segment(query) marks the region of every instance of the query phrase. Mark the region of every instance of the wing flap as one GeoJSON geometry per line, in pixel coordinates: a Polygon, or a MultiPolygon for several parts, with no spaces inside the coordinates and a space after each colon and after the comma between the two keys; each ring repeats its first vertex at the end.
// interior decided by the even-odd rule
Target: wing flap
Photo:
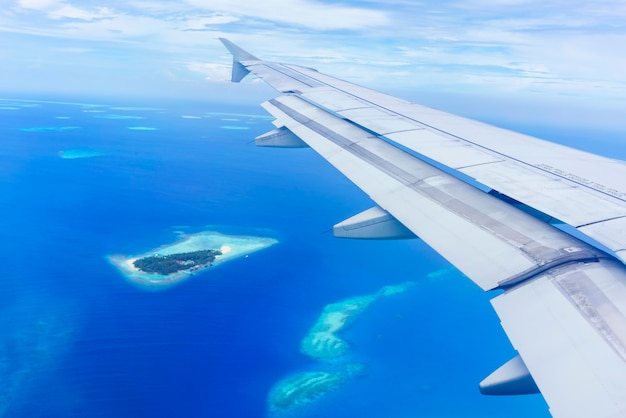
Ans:
{"type": "Polygon", "coordinates": [[[617,217],[615,218],[604,221],[581,226],[578,229],[587,235],[592,236],[615,251],[617,256],[623,261],[626,262],[626,248],[624,245],[622,238],[626,236],[626,217],[617,217]]]}
{"type": "Polygon", "coordinates": [[[623,394],[626,383],[626,318],[624,310],[626,303],[626,274],[616,263],[607,260],[599,263],[568,265],[494,298],[492,303],[510,340],[521,355],[534,380],[548,402],[553,415],[561,417],[626,417],[626,399],[623,394]]]}

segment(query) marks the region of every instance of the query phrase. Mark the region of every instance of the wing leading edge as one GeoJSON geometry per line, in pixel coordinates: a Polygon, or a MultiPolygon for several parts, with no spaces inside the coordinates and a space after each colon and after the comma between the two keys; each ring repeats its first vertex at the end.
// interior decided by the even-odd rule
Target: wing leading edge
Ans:
{"type": "MultiPolygon", "coordinates": [[[[537,385],[555,416],[626,416],[626,342],[626,267],[612,255],[622,256],[622,238],[597,239],[603,243],[612,242],[615,254],[609,255],[561,231],[492,194],[485,193],[449,171],[470,176],[502,194],[581,229],[595,225],[606,233],[607,221],[619,226],[626,217],[626,205],[621,204],[623,185],[598,178],[581,185],[587,177],[566,174],[573,169],[568,158],[584,160],[587,155],[568,148],[556,160],[537,158],[528,163],[529,151],[517,149],[527,137],[416,105],[324,75],[311,69],[260,60],[229,41],[221,40],[233,55],[233,81],[238,81],[250,71],[284,94],[262,105],[275,119],[276,130],[257,138],[258,145],[283,146],[310,146],[359,187],[376,203],[376,207],[336,226],[336,236],[374,238],[420,237],[484,290],[501,289],[504,293],[492,300],[504,328],[522,357],[488,377],[480,388],[486,393],[513,394],[526,393],[537,385]],[[536,187],[550,186],[554,196],[545,200],[546,191],[537,199],[531,192],[536,187]],[[584,200],[584,206],[560,209],[552,202],[564,202],[584,200]],[[523,178],[507,187],[495,187],[517,175],[523,178]],[[527,184],[523,179],[540,176],[527,184]],[[592,210],[595,205],[600,205],[595,216],[592,210]]],[[[529,147],[539,146],[538,154],[554,145],[531,137],[529,147]]],[[[608,158],[612,166],[623,167],[608,158]]]]}

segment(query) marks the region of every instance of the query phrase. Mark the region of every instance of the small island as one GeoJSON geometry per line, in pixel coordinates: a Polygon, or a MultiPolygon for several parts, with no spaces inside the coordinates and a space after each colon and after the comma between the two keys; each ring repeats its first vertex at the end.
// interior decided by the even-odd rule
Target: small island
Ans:
{"type": "Polygon", "coordinates": [[[168,275],[183,270],[188,270],[191,272],[210,265],[215,260],[216,256],[222,255],[222,252],[218,250],[201,250],[197,251],[167,255],[163,255],[156,254],[152,256],[141,258],[134,261],[133,264],[137,269],[147,273],[154,273],[162,275],[168,275]]]}
{"type": "Polygon", "coordinates": [[[163,289],[180,282],[213,266],[241,257],[246,257],[255,252],[271,246],[277,243],[276,239],[268,237],[224,235],[210,230],[193,234],[179,234],[179,240],[174,243],[165,245],[136,256],[111,255],[106,258],[132,283],[138,285],[147,290],[154,290],[163,289]]]}

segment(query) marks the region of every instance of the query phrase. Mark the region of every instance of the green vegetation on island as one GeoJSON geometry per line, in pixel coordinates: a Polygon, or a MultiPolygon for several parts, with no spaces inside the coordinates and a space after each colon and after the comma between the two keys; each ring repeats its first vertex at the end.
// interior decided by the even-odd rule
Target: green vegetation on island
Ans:
{"type": "Polygon", "coordinates": [[[162,275],[167,275],[178,272],[182,270],[188,270],[193,271],[206,266],[213,262],[216,256],[222,255],[222,252],[217,250],[200,250],[198,251],[166,255],[162,256],[158,254],[151,256],[138,259],[133,262],[134,267],[146,273],[154,273],[162,275]]]}

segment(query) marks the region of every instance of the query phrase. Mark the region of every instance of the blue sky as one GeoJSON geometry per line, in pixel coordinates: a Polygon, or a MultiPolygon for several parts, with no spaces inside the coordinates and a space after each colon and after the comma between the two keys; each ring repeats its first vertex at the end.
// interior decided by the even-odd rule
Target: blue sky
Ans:
{"type": "MultiPolygon", "coordinates": [[[[613,123],[623,117],[626,92],[626,5],[623,1],[455,0],[427,1],[397,0],[379,1],[259,0],[184,0],[176,1],[142,0],[108,1],[78,0],[5,0],[0,14],[0,92],[35,93],[41,92],[98,94],[149,97],[213,98],[232,101],[244,97],[271,97],[272,91],[252,79],[244,88],[227,84],[230,58],[216,38],[228,37],[261,58],[311,66],[330,74],[414,100],[436,105],[440,102],[463,103],[463,97],[482,97],[486,106],[498,112],[502,102],[516,102],[514,112],[534,112],[536,119],[596,119],[613,123]]],[[[470,115],[474,106],[463,107],[470,115]]]]}

